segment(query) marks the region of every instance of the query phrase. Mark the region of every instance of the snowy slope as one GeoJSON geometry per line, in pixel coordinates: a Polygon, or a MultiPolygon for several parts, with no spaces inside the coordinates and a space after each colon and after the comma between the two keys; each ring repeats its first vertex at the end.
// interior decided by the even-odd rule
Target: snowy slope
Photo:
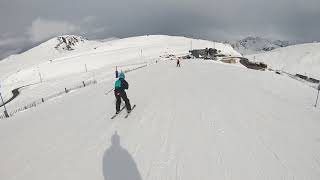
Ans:
{"type": "Polygon", "coordinates": [[[231,44],[234,49],[242,54],[246,55],[250,54],[254,54],[264,52],[273,50],[278,48],[285,47],[295,44],[294,42],[285,41],[277,40],[271,40],[266,38],[256,37],[248,37],[237,41],[229,42],[229,44],[231,44]]]}
{"type": "Polygon", "coordinates": [[[266,63],[270,67],[277,70],[282,70],[294,74],[298,73],[309,76],[315,78],[320,79],[320,43],[309,43],[307,44],[303,44],[291,46],[283,48],[276,49],[270,52],[263,53],[259,54],[255,54],[246,56],[248,58],[253,61],[262,62],[266,63]]]}
{"type": "MultiPolygon", "coordinates": [[[[57,69],[62,66],[68,69],[68,74],[79,71],[80,70],[73,66],[78,66],[75,64],[81,64],[81,71],[83,68],[84,64],[95,66],[92,68],[100,68],[115,61],[119,63],[125,58],[130,59],[134,57],[141,59],[141,49],[144,57],[157,57],[164,54],[180,54],[178,53],[186,54],[190,49],[190,44],[192,44],[193,48],[199,48],[212,47],[213,42],[202,40],[198,40],[181,37],[154,35],[155,36],[145,36],[129,38],[105,42],[96,41],[90,42],[78,36],[79,41],[73,49],[76,49],[73,51],[67,51],[65,54],[57,51],[61,51],[65,46],[59,46],[60,42],[55,38],[48,41],[20,55],[12,56],[0,62],[0,75],[1,79],[6,78],[8,82],[11,78],[15,83],[18,81],[24,81],[19,79],[21,77],[27,78],[28,71],[33,71],[37,68],[46,73],[48,69],[57,69]],[[69,67],[67,61],[72,63],[73,68],[69,67]]],[[[220,43],[216,43],[217,49],[228,55],[239,56],[239,54],[228,45],[220,43]]],[[[57,71],[58,74],[47,73],[54,77],[61,75],[65,75],[64,71],[57,71]]]]}
{"type": "Polygon", "coordinates": [[[99,46],[100,42],[96,41],[90,41],[85,39],[84,37],[72,35],[67,35],[63,36],[60,36],[49,40],[23,53],[15,55],[12,55],[0,61],[0,77],[8,76],[12,73],[28,68],[32,66],[38,65],[45,62],[69,55],[71,53],[77,53],[93,49],[95,47],[99,46]],[[62,49],[66,47],[66,43],[63,43],[61,38],[64,38],[71,42],[73,42],[71,46],[73,51],[62,49]]]}
{"type": "Polygon", "coordinates": [[[320,180],[320,120],[320,110],[312,107],[316,93],[313,89],[287,77],[265,72],[255,71],[219,63],[194,60],[182,62],[182,68],[176,68],[174,62],[164,61],[126,75],[130,85],[128,95],[132,103],[138,106],[127,119],[123,119],[124,113],[114,120],[109,119],[114,112],[114,94],[104,95],[105,91],[112,88],[113,81],[102,83],[70,94],[62,98],[56,99],[34,109],[18,114],[10,119],[0,121],[0,179],[11,180],[67,180],[74,179],[117,180],[122,178],[139,180],[168,179],[194,180],[199,179],[205,180],[220,179],[253,180],[273,179],[271,180],[296,179],[320,180]]]}
{"type": "MultiPolygon", "coordinates": [[[[6,100],[11,97],[11,91],[15,88],[31,84],[36,84],[31,87],[25,88],[18,98],[24,98],[20,102],[18,99],[11,102],[13,107],[24,105],[23,102],[29,102],[55,92],[56,88],[62,90],[66,87],[76,84],[89,79],[103,77],[110,77],[115,70],[115,66],[119,66],[126,67],[127,65],[145,62],[150,62],[156,60],[160,56],[168,54],[183,55],[187,54],[191,47],[196,48],[201,48],[212,47],[213,43],[209,41],[193,39],[182,37],[167,36],[161,35],[144,36],[121,39],[117,39],[110,41],[89,41],[84,38],[71,36],[64,36],[69,41],[63,45],[61,38],[55,38],[48,41],[22,54],[0,61],[0,78],[2,87],[2,91],[6,100]],[[64,49],[68,45],[74,43],[71,50],[64,49]],[[32,91],[25,91],[30,89],[32,87],[32,91]],[[42,79],[44,83],[39,83],[42,79]]],[[[230,45],[219,43],[215,43],[215,47],[220,50],[226,55],[239,56],[239,53],[232,49],[230,45]]]]}

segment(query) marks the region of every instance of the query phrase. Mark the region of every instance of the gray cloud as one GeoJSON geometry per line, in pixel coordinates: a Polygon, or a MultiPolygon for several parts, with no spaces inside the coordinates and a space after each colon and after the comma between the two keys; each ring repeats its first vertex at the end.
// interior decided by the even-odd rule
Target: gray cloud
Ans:
{"type": "MultiPolygon", "coordinates": [[[[84,35],[90,38],[124,37],[148,34],[157,34],[180,35],[213,40],[230,40],[239,39],[250,35],[254,35],[268,37],[276,39],[310,41],[320,41],[320,24],[317,23],[320,17],[320,0],[264,0],[226,0],[222,1],[214,0],[160,0],[156,1],[144,0],[121,0],[117,1],[103,0],[79,0],[75,3],[70,1],[58,0],[53,1],[45,0],[31,0],[27,1],[15,0],[0,0],[0,22],[1,26],[0,30],[0,34],[7,34],[10,32],[10,38],[26,39],[22,41],[9,41],[3,38],[0,39],[0,44],[7,44],[6,48],[20,49],[59,34],[72,33],[84,35]]],[[[5,45],[1,45],[1,52],[5,45]]]]}
{"type": "Polygon", "coordinates": [[[0,37],[0,60],[12,54],[15,54],[20,52],[25,48],[27,47],[28,41],[26,38],[22,37],[16,37],[12,35],[9,33],[5,34],[1,34],[0,37]]]}
{"type": "Polygon", "coordinates": [[[38,18],[33,21],[31,27],[27,29],[29,30],[27,32],[32,42],[40,42],[47,39],[60,34],[66,34],[75,32],[79,30],[79,27],[76,26],[70,23],[63,21],[56,21],[39,18],[38,18]]]}

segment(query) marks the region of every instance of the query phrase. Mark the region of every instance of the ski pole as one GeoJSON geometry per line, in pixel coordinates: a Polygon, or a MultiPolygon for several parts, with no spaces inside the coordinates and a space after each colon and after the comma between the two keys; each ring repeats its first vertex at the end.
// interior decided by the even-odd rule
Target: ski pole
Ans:
{"type": "Polygon", "coordinates": [[[105,93],[105,95],[109,94],[110,92],[114,90],[114,88],[112,88],[112,89],[105,93]]]}

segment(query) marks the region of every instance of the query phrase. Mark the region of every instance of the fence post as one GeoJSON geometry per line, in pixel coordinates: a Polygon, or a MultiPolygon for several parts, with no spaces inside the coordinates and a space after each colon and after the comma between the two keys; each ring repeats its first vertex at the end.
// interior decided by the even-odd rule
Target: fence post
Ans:
{"type": "Polygon", "coordinates": [[[318,100],[320,89],[320,85],[319,83],[317,96],[316,100],[315,107],[317,107],[318,100]]]}
{"type": "Polygon", "coordinates": [[[4,111],[4,114],[7,119],[9,116],[8,112],[6,111],[4,111]]]}
{"type": "Polygon", "coordinates": [[[9,117],[5,104],[5,103],[2,96],[1,92],[0,91],[0,95],[4,109],[5,110],[4,113],[6,117],[9,117]]]}

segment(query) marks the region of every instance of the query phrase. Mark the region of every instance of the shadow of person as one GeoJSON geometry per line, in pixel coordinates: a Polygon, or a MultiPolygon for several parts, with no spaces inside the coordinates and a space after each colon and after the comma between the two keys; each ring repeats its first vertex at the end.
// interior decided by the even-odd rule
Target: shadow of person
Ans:
{"type": "Polygon", "coordinates": [[[120,136],[119,136],[116,131],[115,133],[111,138],[111,140],[112,144],[110,148],[105,151],[103,158],[103,171],[104,179],[107,180],[142,180],[141,176],[139,172],[136,164],[134,160],[127,150],[120,146],[120,136]]]}

